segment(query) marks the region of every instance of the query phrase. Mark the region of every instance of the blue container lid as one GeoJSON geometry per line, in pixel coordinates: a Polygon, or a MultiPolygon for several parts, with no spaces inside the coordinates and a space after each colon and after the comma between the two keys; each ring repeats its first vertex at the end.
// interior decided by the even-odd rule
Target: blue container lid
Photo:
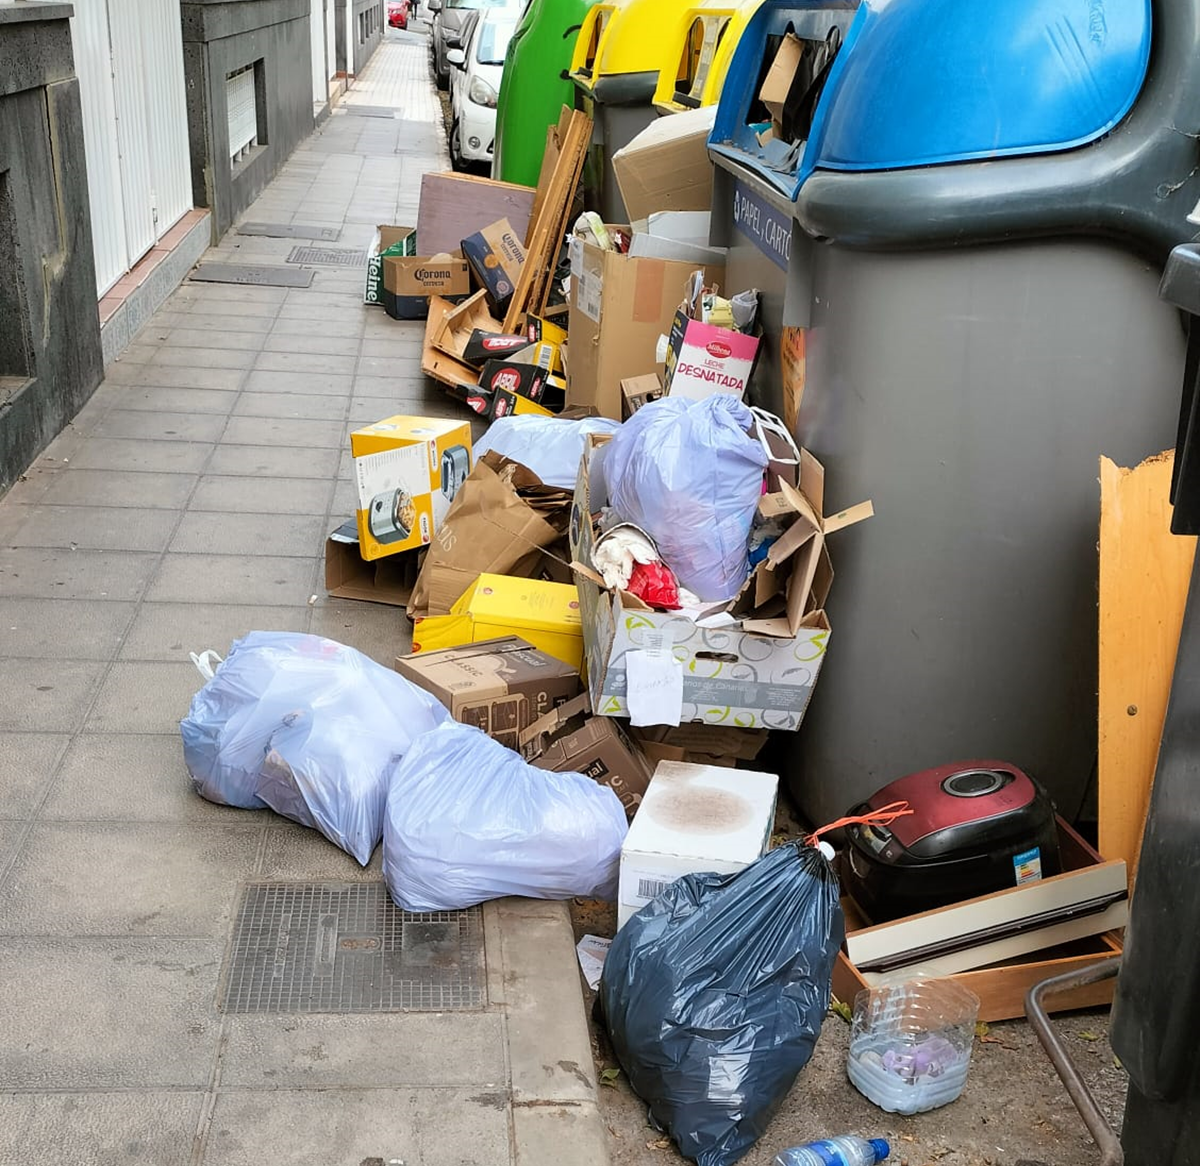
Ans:
{"type": "Polygon", "coordinates": [[[887,1140],[880,1138],[870,1139],[869,1143],[875,1151],[876,1158],[876,1162],[881,1162],[886,1160],[890,1154],[890,1146],[887,1140]]]}
{"type": "Polygon", "coordinates": [[[1150,0],[991,0],[986,4],[949,0],[862,0],[853,31],[824,92],[809,147],[813,167],[858,170],[898,168],[1062,150],[1091,142],[1111,130],[1129,111],[1144,82],[1149,58],[1151,30],[1150,0]]]}
{"type": "Polygon", "coordinates": [[[815,168],[852,171],[895,169],[1061,151],[1099,139],[1117,125],[1130,110],[1146,78],[1151,40],[1150,0],[954,0],[807,0],[767,0],[743,33],[729,71],[710,142],[713,151],[753,170],[791,200],[815,168]],[[768,36],[804,26],[839,9],[854,12],[813,116],[808,142],[781,164],[760,146],[744,122],[755,98],[768,36]]]}

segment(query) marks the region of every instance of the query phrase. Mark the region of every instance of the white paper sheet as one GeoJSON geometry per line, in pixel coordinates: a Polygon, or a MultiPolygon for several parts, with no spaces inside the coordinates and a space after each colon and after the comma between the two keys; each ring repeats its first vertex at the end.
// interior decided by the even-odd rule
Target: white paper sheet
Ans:
{"type": "Polygon", "coordinates": [[[586,981],[594,992],[598,987],[605,960],[612,943],[612,939],[586,934],[581,938],[576,947],[579,963],[586,981]]]}
{"type": "Polygon", "coordinates": [[[624,656],[627,678],[627,700],[632,726],[668,725],[677,727],[680,723],[683,697],[683,666],[668,652],[639,650],[629,652],[624,656]]]}

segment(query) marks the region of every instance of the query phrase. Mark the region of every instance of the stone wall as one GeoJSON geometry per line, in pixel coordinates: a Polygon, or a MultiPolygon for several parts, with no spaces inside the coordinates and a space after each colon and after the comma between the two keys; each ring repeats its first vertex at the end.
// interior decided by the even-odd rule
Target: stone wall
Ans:
{"type": "Polygon", "coordinates": [[[63,3],[0,5],[0,494],[4,493],[90,397],[102,378],[101,345],[89,208],[80,92],[74,69],[69,20],[72,5],[63,3]]]}
{"type": "Polygon", "coordinates": [[[194,201],[212,209],[213,239],[215,243],[266,186],[300,142],[314,129],[309,0],[184,0],[181,5],[194,201]],[[258,143],[245,157],[235,162],[230,158],[226,88],[227,76],[251,65],[254,69],[258,112],[258,143]]]}

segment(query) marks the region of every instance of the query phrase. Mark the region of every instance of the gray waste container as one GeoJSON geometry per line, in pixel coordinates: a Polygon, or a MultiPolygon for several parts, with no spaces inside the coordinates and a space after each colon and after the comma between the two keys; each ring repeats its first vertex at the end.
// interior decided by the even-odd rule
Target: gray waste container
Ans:
{"type": "Polygon", "coordinates": [[[796,4],[768,0],[748,26],[732,62],[709,147],[717,169],[712,242],[729,246],[726,287],[762,289],[765,341],[752,390],[756,403],[785,412],[805,369],[797,433],[826,466],[829,509],[873,497],[877,517],[837,537],[828,658],[785,771],[804,813],[828,821],[899,775],[963,757],[1006,756],[1043,780],[1068,819],[1079,815],[1096,759],[1098,456],[1129,466],[1173,444],[1184,339],[1177,314],[1156,296],[1161,266],[1172,245],[1195,233],[1185,219],[1200,195],[1195,140],[1178,132],[1200,94],[1197,0],[1081,5],[1064,0],[1009,0],[982,6],[911,0],[796,4]],[[758,86],[781,38],[791,30],[812,50],[815,93],[793,94],[792,124],[762,146],[758,86]],[[806,364],[779,359],[803,346],[806,364]]]}

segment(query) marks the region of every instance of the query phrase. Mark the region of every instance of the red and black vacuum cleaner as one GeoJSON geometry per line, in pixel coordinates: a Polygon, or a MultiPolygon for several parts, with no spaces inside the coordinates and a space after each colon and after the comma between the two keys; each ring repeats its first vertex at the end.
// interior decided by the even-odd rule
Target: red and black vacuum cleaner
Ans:
{"type": "Polygon", "coordinates": [[[848,813],[854,817],[878,814],[893,803],[906,802],[911,811],[885,825],[855,823],[846,827],[848,844],[842,873],[846,889],[873,922],[881,922],[971,898],[1061,872],[1054,805],[1043,786],[1011,763],[994,760],[975,760],[944,765],[905,776],[887,785],[848,813]]]}

